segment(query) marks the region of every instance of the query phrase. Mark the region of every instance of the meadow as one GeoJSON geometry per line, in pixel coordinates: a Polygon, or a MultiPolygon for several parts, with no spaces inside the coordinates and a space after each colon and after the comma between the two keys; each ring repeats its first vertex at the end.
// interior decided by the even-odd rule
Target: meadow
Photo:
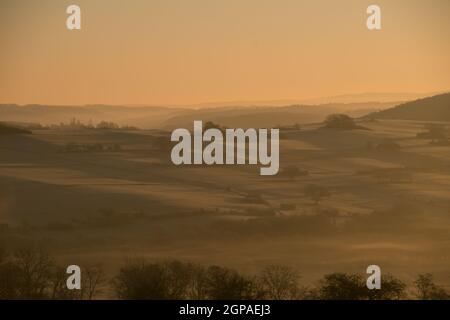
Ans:
{"type": "Polygon", "coordinates": [[[0,143],[0,241],[11,250],[23,247],[41,247],[51,252],[60,263],[87,265],[101,263],[108,274],[116,272],[126,259],[141,257],[153,261],[172,259],[224,266],[251,273],[267,265],[286,265],[298,271],[304,284],[311,284],[325,274],[333,272],[364,273],[367,265],[378,264],[384,272],[393,273],[405,282],[411,281],[420,273],[433,273],[438,283],[450,285],[449,231],[450,227],[450,147],[416,136],[425,129],[426,122],[363,118],[357,121],[360,128],[349,130],[324,128],[322,123],[282,127],[280,131],[280,173],[275,176],[260,176],[256,166],[174,166],[170,159],[170,130],[42,129],[33,131],[31,135],[1,135],[0,143]]]}

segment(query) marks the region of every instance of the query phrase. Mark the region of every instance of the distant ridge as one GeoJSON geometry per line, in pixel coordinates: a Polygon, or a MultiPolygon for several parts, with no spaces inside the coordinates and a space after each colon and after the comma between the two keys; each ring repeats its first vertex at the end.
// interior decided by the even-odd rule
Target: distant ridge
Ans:
{"type": "Polygon", "coordinates": [[[134,126],[143,129],[169,129],[190,126],[194,120],[213,121],[222,125],[232,127],[274,127],[280,125],[290,125],[294,123],[322,122],[327,115],[335,113],[345,113],[353,117],[360,117],[371,112],[387,109],[402,103],[404,101],[393,101],[385,103],[373,102],[314,105],[296,105],[256,107],[229,106],[223,107],[191,109],[185,108],[163,107],[139,107],[99,105],[81,106],[62,106],[28,105],[23,106],[13,105],[0,105],[0,118],[3,122],[26,123],[47,125],[71,122],[74,118],[84,123],[97,123],[101,121],[111,121],[121,125],[134,126]]]}
{"type": "Polygon", "coordinates": [[[369,93],[347,94],[325,97],[319,97],[303,99],[292,99],[270,100],[237,101],[230,101],[214,102],[183,105],[184,107],[199,108],[209,108],[235,106],[273,106],[302,105],[316,105],[329,104],[360,103],[375,102],[382,103],[396,101],[404,102],[418,99],[433,95],[439,94],[444,92],[420,93],[385,93],[381,92],[379,93],[369,93]]]}
{"type": "Polygon", "coordinates": [[[410,120],[427,121],[450,121],[450,93],[446,93],[401,104],[395,107],[378,112],[372,113],[368,116],[373,118],[388,119],[410,120]]]}

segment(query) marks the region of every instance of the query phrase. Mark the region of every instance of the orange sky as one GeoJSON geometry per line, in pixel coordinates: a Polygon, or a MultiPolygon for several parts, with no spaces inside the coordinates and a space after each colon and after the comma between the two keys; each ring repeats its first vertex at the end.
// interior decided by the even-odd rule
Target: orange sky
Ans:
{"type": "Polygon", "coordinates": [[[189,104],[214,101],[295,99],[363,92],[432,92],[450,89],[450,0],[341,0],[121,0],[79,0],[75,1],[49,0],[0,0],[0,103],[83,104],[189,104]],[[381,31],[368,31],[365,23],[367,6],[373,3],[381,5],[383,17],[381,31]],[[70,31],[66,29],[66,6],[77,3],[82,8],[82,31],[70,31]]]}

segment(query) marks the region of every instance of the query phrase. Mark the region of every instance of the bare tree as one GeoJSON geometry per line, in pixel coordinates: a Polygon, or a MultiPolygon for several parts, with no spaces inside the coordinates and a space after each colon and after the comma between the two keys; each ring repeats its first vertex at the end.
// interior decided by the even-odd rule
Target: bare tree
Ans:
{"type": "Polygon", "coordinates": [[[428,273],[429,274],[419,274],[414,282],[415,288],[416,286],[417,297],[422,300],[446,300],[450,299],[450,293],[443,288],[435,284],[432,275],[428,273]]]}
{"type": "Polygon", "coordinates": [[[20,274],[18,269],[16,265],[10,262],[4,262],[0,264],[0,299],[9,299],[7,300],[16,299],[20,299],[21,297],[18,285],[20,281],[20,274]]]}
{"type": "Polygon", "coordinates": [[[106,283],[106,279],[105,274],[103,269],[99,264],[94,266],[90,266],[84,269],[84,273],[82,277],[82,298],[85,299],[92,300],[97,295],[102,292],[102,286],[106,283]]]}
{"type": "Polygon", "coordinates": [[[206,281],[208,296],[209,299],[218,300],[232,300],[251,299],[253,292],[253,284],[252,280],[240,274],[234,270],[217,266],[211,266],[207,268],[206,275],[206,281]]]}
{"type": "Polygon", "coordinates": [[[48,254],[41,250],[24,249],[17,251],[14,255],[14,262],[17,266],[20,276],[20,283],[18,284],[21,297],[29,299],[41,299],[46,297],[46,291],[48,287],[52,271],[53,263],[48,254]]]}
{"type": "Polygon", "coordinates": [[[77,300],[81,298],[80,290],[69,290],[67,287],[67,274],[65,268],[59,266],[55,266],[52,275],[50,279],[49,290],[50,290],[49,294],[49,298],[53,300],[77,300]]]}
{"type": "Polygon", "coordinates": [[[298,284],[299,276],[297,272],[289,267],[283,266],[272,265],[264,268],[258,278],[258,282],[261,284],[261,288],[264,293],[266,298],[274,300],[283,300],[298,299],[300,290],[298,284]]]}

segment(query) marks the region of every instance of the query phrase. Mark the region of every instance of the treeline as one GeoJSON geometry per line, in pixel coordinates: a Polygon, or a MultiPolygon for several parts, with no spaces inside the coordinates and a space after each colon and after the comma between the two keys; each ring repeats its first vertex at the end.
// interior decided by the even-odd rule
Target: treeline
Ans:
{"type": "Polygon", "coordinates": [[[82,281],[81,290],[68,290],[66,286],[67,275],[65,268],[57,265],[48,254],[40,250],[20,250],[10,254],[0,253],[0,299],[91,299],[105,297],[132,300],[141,300],[145,299],[158,300],[164,299],[227,300],[257,299],[284,300],[318,299],[323,300],[378,300],[411,299],[436,300],[450,299],[450,293],[434,283],[432,275],[428,274],[418,275],[410,292],[405,283],[391,275],[382,275],[382,290],[367,290],[365,276],[347,273],[334,273],[326,275],[313,286],[303,286],[299,284],[300,276],[296,270],[285,266],[267,266],[255,275],[245,275],[235,270],[218,266],[204,266],[187,262],[177,261],[149,262],[142,260],[127,261],[112,279],[107,279],[101,267],[93,266],[82,268],[82,281]]]}
{"type": "Polygon", "coordinates": [[[300,276],[294,269],[284,266],[271,265],[264,268],[257,274],[252,276],[244,275],[235,270],[217,266],[203,266],[195,264],[177,261],[150,263],[143,261],[137,261],[129,263],[120,269],[119,274],[113,279],[114,290],[118,298],[125,299],[162,299],[239,300],[243,299],[258,300],[389,300],[408,299],[439,300],[450,299],[450,293],[443,288],[435,284],[431,274],[418,275],[413,285],[413,293],[409,294],[407,284],[389,274],[382,276],[382,288],[378,290],[369,290],[366,285],[366,277],[357,274],[343,273],[334,273],[326,275],[314,286],[301,286],[299,282],[300,276]]]}
{"type": "Polygon", "coordinates": [[[29,124],[28,127],[30,130],[53,129],[62,129],[77,130],[84,129],[115,130],[122,130],[126,131],[129,130],[133,131],[134,130],[138,130],[138,128],[133,126],[125,125],[120,125],[117,123],[110,121],[101,121],[94,125],[91,120],[87,123],[84,123],[78,119],[73,118],[67,123],[62,122],[58,124],[45,125],[37,124],[29,124]]]}
{"type": "Polygon", "coordinates": [[[83,269],[81,286],[81,290],[68,290],[66,282],[68,275],[65,267],[57,265],[51,257],[45,252],[41,250],[22,249],[9,254],[0,249],[0,299],[46,299],[67,300],[84,299],[88,300],[92,299],[100,293],[101,287],[106,281],[102,268],[98,266],[90,266],[83,269]]]}

